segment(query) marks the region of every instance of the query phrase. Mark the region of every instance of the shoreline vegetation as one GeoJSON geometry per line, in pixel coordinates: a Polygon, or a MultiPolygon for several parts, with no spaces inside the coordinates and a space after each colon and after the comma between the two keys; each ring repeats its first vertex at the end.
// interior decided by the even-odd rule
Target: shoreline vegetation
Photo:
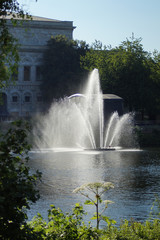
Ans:
{"type": "MultiPolygon", "coordinates": [[[[116,226],[114,220],[107,217],[106,223],[106,226],[100,229],[92,226],[91,222],[85,223],[84,224],[83,217],[86,213],[81,205],[77,203],[73,209],[71,213],[64,214],[59,208],[56,209],[54,205],[50,206],[51,207],[48,213],[48,221],[44,220],[42,216],[38,214],[34,217],[32,221],[28,223],[27,233],[29,237],[33,237],[29,239],[42,240],[44,239],[49,240],[54,239],[59,240],[61,239],[70,240],[115,240],[160,240],[160,218],[147,220],[144,222],[137,222],[132,220],[128,221],[129,220],[124,219],[120,225],[121,226],[116,226]]],[[[156,215],[159,216],[159,213],[156,215]]]]}

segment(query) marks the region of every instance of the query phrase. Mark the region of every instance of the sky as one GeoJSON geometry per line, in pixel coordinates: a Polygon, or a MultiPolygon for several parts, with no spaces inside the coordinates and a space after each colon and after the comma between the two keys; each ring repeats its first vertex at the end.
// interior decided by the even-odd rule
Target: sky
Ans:
{"type": "Polygon", "coordinates": [[[96,40],[100,41],[104,45],[114,47],[119,45],[128,38],[129,39],[133,33],[135,38],[142,38],[141,42],[144,50],[152,53],[156,48],[160,53],[160,0],[36,0],[18,0],[19,4],[23,4],[23,8],[28,11],[31,15],[50,18],[65,21],[73,21],[73,24],[76,28],[73,33],[73,39],[86,41],[87,44],[91,45],[96,40]]]}

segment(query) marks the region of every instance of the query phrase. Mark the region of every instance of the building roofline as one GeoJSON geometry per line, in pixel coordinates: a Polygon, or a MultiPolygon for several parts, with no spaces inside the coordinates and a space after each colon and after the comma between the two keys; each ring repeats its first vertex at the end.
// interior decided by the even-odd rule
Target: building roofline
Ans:
{"type": "Polygon", "coordinates": [[[65,21],[54,19],[43,17],[35,16],[31,16],[31,18],[24,17],[24,19],[19,17],[15,15],[14,16],[11,14],[9,14],[5,16],[0,16],[0,19],[3,19],[1,18],[8,20],[9,22],[13,19],[15,20],[24,21],[23,24],[26,25],[30,24],[31,23],[33,27],[34,24],[37,25],[41,23],[42,25],[44,25],[42,24],[47,25],[45,24],[54,25],[54,22],[56,26],[58,24],[59,26],[64,24],[64,22],[66,26],[67,24],[69,28],[72,27],[73,29],[77,28],[73,26],[73,21],[65,21]]]}
{"type": "Polygon", "coordinates": [[[103,94],[103,99],[109,99],[107,100],[112,99],[117,99],[122,100],[122,98],[117,95],[113,94],[103,94]]]}
{"type": "Polygon", "coordinates": [[[7,20],[16,19],[14,20],[19,20],[30,21],[32,19],[34,21],[46,21],[57,22],[61,22],[61,20],[53,19],[44,17],[36,16],[29,15],[27,16],[28,15],[24,15],[24,19],[20,17],[16,14],[12,14],[8,13],[6,16],[2,16],[4,15],[0,16],[0,18],[2,18],[7,20]],[[28,18],[28,16],[32,17],[30,18],[28,18]]]}
{"type": "Polygon", "coordinates": [[[77,27],[73,26],[73,21],[64,21],[48,18],[36,16],[31,16],[31,18],[25,18],[23,19],[17,16],[17,17],[10,14],[6,15],[8,16],[0,16],[0,18],[6,19],[8,25],[12,25],[12,24],[11,20],[13,19],[21,22],[22,20],[23,24],[17,24],[16,27],[27,27],[31,24],[34,29],[34,27],[39,28],[46,28],[63,29],[71,29],[73,30],[77,27]]]}

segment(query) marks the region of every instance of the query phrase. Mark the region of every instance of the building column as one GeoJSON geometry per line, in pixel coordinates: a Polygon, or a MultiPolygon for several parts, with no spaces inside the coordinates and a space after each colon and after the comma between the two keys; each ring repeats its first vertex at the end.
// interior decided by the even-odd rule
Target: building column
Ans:
{"type": "Polygon", "coordinates": [[[24,77],[24,65],[23,67],[22,65],[18,67],[18,82],[22,82],[24,77]]]}

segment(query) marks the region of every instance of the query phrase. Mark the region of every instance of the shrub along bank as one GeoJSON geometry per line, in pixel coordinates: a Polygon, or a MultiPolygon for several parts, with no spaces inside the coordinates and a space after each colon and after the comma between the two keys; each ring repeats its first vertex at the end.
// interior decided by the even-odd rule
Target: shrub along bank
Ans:
{"type": "Polygon", "coordinates": [[[106,240],[143,240],[141,239],[150,240],[160,240],[160,220],[156,219],[152,221],[147,221],[143,223],[137,222],[130,222],[126,220],[118,227],[117,227],[112,224],[112,220],[107,222],[105,228],[99,229],[92,227],[90,223],[86,224],[83,221],[83,215],[85,214],[82,207],[77,203],[71,214],[67,213],[64,215],[60,209],[56,209],[55,206],[51,206],[51,208],[48,213],[48,219],[47,223],[39,213],[28,225],[28,227],[26,230],[26,235],[28,238],[23,239],[44,240],[49,240],[53,239],[60,240],[64,239],[67,240],[77,240],[75,239],[84,240],[96,240],[94,239],[101,240],[99,239],[106,240]]]}
{"type": "Polygon", "coordinates": [[[102,200],[103,193],[108,191],[115,186],[110,182],[96,182],[84,184],[73,191],[75,193],[79,193],[86,197],[85,204],[90,205],[94,205],[96,211],[91,219],[96,221],[96,227],[92,227],[91,223],[85,224],[82,217],[86,214],[83,208],[80,204],[76,204],[71,213],[64,214],[60,209],[56,209],[53,204],[48,212],[48,221],[45,221],[39,213],[28,225],[28,235],[30,235],[31,233],[32,239],[39,239],[41,240],[46,239],[50,240],[51,239],[65,239],[72,240],[76,239],[87,240],[85,239],[92,240],[96,239],[109,240],[139,240],[141,239],[156,240],[160,239],[160,201],[157,195],[156,199],[151,209],[150,220],[146,221],[143,223],[131,221],[124,220],[120,226],[115,226],[116,222],[105,215],[104,216],[104,211],[108,208],[108,204],[114,203],[109,200],[102,200]],[[105,222],[106,226],[102,229],[99,228],[100,221],[105,222]],[[104,206],[102,211],[100,212],[99,208],[100,204],[104,206]],[[158,219],[152,219],[153,216],[157,216],[158,219]]]}

